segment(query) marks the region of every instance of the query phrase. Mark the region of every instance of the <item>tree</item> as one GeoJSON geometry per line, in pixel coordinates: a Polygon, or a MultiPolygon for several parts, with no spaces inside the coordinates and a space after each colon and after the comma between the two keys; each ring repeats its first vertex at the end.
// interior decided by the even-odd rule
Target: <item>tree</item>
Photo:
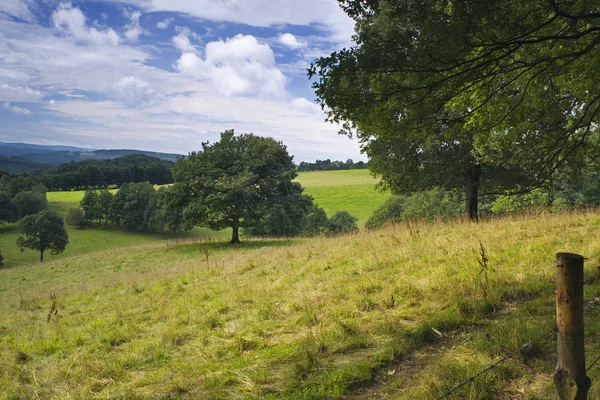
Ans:
{"type": "Polygon", "coordinates": [[[19,218],[19,210],[12,200],[11,195],[7,192],[0,192],[0,222],[16,222],[19,218]]]}
{"type": "Polygon", "coordinates": [[[45,250],[49,250],[51,254],[55,255],[64,251],[68,242],[68,234],[64,227],[63,219],[57,214],[51,211],[45,210],[38,214],[28,216],[22,219],[20,223],[20,228],[24,236],[17,238],[17,245],[23,252],[26,248],[40,252],[40,262],[43,262],[45,250]]]}
{"type": "Polygon", "coordinates": [[[175,184],[171,186],[162,186],[156,192],[157,197],[156,204],[156,210],[152,222],[153,227],[162,233],[166,229],[176,234],[180,232],[192,230],[193,226],[190,220],[184,219],[183,213],[188,201],[189,197],[186,186],[179,184],[175,184]]]}
{"type": "Polygon", "coordinates": [[[40,193],[42,192],[31,190],[33,191],[23,191],[16,194],[12,201],[16,206],[18,208],[20,217],[36,214],[43,210],[47,207],[47,201],[45,193],[40,193]]]}
{"type": "Polygon", "coordinates": [[[189,157],[179,159],[172,171],[175,182],[187,186],[190,196],[189,201],[184,212],[184,216],[198,225],[205,226],[215,230],[223,229],[228,227],[232,228],[231,243],[239,243],[239,228],[256,226],[268,212],[268,207],[281,198],[293,193],[301,192],[300,185],[291,181],[297,176],[293,162],[284,145],[271,138],[264,138],[249,134],[235,135],[233,130],[222,132],[220,141],[211,144],[207,142],[202,143],[202,151],[190,153],[189,157]]]}
{"type": "Polygon", "coordinates": [[[94,219],[100,219],[98,194],[97,190],[91,189],[87,189],[81,201],[80,202],[80,206],[84,213],[84,219],[91,224],[94,219]]]}
{"type": "Polygon", "coordinates": [[[554,0],[476,2],[435,0],[338,0],[341,6],[356,23],[355,46],[316,60],[309,69],[309,77],[319,77],[314,86],[320,103],[327,110],[329,121],[343,124],[342,133],[358,137],[370,159],[370,169],[382,177],[383,184],[397,193],[408,193],[437,186],[447,189],[460,188],[465,191],[466,210],[472,219],[477,219],[479,191],[497,192],[507,189],[524,192],[540,185],[547,180],[595,134],[600,115],[600,77],[591,66],[598,63],[598,33],[600,29],[600,10],[597,3],[584,0],[560,3],[554,0]]]}
{"type": "Polygon", "coordinates": [[[113,195],[108,189],[104,189],[99,192],[98,197],[98,211],[97,215],[99,222],[104,219],[104,225],[106,226],[110,211],[110,206],[113,199],[113,195]]]}
{"type": "Polygon", "coordinates": [[[140,232],[149,232],[151,225],[154,214],[155,216],[157,195],[153,185],[148,182],[142,182],[138,183],[132,183],[123,185],[116,194],[111,202],[110,210],[111,220],[118,225],[121,225],[127,229],[140,232]]]}

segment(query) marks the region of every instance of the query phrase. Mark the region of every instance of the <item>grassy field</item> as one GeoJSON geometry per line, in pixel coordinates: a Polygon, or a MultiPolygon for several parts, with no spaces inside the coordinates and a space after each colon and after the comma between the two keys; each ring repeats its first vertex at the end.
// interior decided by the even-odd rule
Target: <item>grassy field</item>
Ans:
{"type": "Polygon", "coordinates": [[[297,179],[305,189],[306,194],[313,196],[315,203],[324,209],[330,218],[337,211],[346,210],[358,219],[359,228],[363,228],[365,223],[375,210],[381,206],[390,196],[390,194],[376,191],[375,186],[377,182],[371,175],[368,170],[351,170],[347,171],[327,171],[305,172],[300,173],[297,179]]]}
{"type": "MultiPolygon", "coordinates": [[[[463,222],[397,226],[347,237],[289,241],[281,240],[249,241],[233,249],[221,243],[192,240],[141,243],[119,249],[99,250],[0,271],[0,398],[223,399],[273,398],[302,399],[354,398],[433,399],[462,380],[550,328],[554,322],[554,254],[559,251],[577,252],[587,256],[585,299],[600,296],[600,243],[596,240],[600,226],[600,213],[502,219],[473,224],[463,222]],[[480,242],[486,247],[487,273],[481,274],[480,242]]],[[[455,399],[553,399],[553,382],[556,343],[550,336],[458,391],[455,399]]],[[[588,361],[600,355],[598,307],[589,307],[586,318],[588,361]]],[[[589,398],[600,398],[600,369],[597,365],[589,373],[593,383],[589,398]]]]}

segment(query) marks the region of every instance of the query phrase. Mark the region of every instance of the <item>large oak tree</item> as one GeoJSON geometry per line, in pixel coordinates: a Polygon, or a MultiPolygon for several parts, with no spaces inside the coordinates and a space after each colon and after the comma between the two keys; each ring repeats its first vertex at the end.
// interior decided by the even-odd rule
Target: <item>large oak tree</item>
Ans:
{"type": "Polygon", "coordinates": [[[327,110],[329,121],[343,124],[342,133],[358,136],[370,158],[370,168],[383,177],[383,183],[399,194],[436,186],[464,188],[467,214],[476,219],[479,187],[489,191],[513,190],[526,191],[544,182],[595,133],[600,113],[600,70],[596,67],[600,58],[600,6],[597,1],[513,0],[481,1],[453,0],[338,0],[347,13],[357,23],[353,46],[316,60],[309,69],[309,76],[318,78],[314,86],[321,105],[327,110]]]}
{"type": "Polygon", "coordinates": [[[288,208],[295,198],[304,203],[301,185],[292,181],[297,175],[295,166],[284,145],[271,138],[266,138],[248,134],[235,135],[233,129],[222,133],[219,141],[212,144],[208,142],[202,143],[202,151],[190,153],[188,157],[179,159],[172,171],[176,185],[184,185],[187,201],[184,216],[196,224],[216,230],[232,228],[231,243],[239,243],[239,228],[260,225],[262,220],[267,217],[280,205],[285,204],[288,208]]]}

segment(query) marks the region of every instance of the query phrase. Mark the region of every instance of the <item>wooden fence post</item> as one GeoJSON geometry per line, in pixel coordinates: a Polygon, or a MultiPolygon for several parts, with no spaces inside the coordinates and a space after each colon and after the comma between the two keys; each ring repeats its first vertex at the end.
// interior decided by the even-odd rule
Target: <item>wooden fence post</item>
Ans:
{"type": "Polygon", "coordinates": [[[584,257],[578,254],[558,253],[556,257],[557,272],[556,277],[557,285],[556,298],[558,338],[558,359],[554,381],[557,391],[558,399],[563,400],[586,400],[588,391],[591,385],[591,381],[586,375],[584,340],[583,287],[584,257]]]}

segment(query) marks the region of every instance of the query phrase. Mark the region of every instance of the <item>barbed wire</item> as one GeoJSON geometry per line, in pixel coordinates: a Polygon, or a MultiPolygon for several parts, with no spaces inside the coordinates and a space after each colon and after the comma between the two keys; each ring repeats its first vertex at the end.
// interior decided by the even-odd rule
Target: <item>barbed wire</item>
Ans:
{"type": "Polygon", "coordinates": [[[499,365],[512,358],[518,354],[522,352],[533,344],[557,332],[557,327],[556,325],[541,335],[530,341],[522,345],[515,351],[506,355],[499,360],[472,376],[455,386],[436,399],[439,400],[444,399],[454,393],[458,389],[469,383],[473,382],[477,378],[482,375],[494,369],[499,365]]]}

